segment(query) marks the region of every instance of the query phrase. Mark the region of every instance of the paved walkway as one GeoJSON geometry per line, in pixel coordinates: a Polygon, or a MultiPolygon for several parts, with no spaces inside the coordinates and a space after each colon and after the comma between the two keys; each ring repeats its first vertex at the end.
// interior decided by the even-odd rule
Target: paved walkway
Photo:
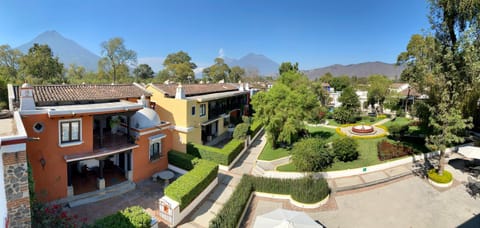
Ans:
{"type": "Polygon", "coordinates": [[[192,212],[190,216],[185,219],[178,227],[208,227],[210,222],[223,207],[223,206],[228,200],[238,184],[243,174],[249,174],[255,165],[255,162],[258,156],[261,152],[267,140],[264,134],[260,138],[253,142],[252,146],[246,151],[230,171],[227,172],[223,171],[219,171],[219,183],[203,203],[192,212]]]}

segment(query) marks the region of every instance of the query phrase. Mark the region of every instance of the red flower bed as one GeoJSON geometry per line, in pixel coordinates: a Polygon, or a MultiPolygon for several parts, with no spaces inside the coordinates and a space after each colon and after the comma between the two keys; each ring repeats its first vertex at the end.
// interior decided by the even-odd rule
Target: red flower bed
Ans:
{"type": "Polygon", "coordinates": [[[378,158],[382,161],[400,157],[413,154],[414,153],[414,149],[408,146],[403,145],[394,143],[391,143],[386,140],[381,140],[383,141],[379,142],[377,146],[378,150],[378,158]]]}

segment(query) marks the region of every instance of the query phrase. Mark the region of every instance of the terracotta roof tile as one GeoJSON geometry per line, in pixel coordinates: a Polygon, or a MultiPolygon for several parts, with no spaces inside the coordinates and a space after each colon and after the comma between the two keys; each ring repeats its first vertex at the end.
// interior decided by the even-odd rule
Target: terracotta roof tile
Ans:
{"type": "MultiPolygon", "coordinates": [[[[182,87],[184,87],[185,92],[185,96],[192,96],[209,94],[223,92],[234,91],[238,90],[238,85],[233,83],[225,83],[223,84],[217,83],[215,84],[183,84],[182,87]]],[[[164,91],[167,96],[174,97],[176,92],[176,88],[178,87],[178,84],[154,84],[154,86],[163,91],[164,91]]]]}
{"type": "Polygon", "coordinates": [[[113,100],[131,98],[138,98],[144,95],[148,97],[152,95],[150,93],[132,84],[125,85],[39,85],[33,86],[34,90],[34,99],[38,106],[49,105],[57,103],[76,103],[92,101],[113,100]]]}

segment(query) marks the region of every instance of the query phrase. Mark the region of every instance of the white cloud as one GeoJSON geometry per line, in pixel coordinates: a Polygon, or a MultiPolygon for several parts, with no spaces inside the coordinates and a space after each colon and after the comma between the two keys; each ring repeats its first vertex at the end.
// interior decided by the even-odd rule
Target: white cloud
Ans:
{"type": "Polygon", "coordinates": [[[162,69],[163,69],[163,62],[165,58],[163,57],[141,57],[143,58],[138,58],[138,64],[147,64],[156,72],[157,72],[162,69]]]}
{"type": "Polygon", "coordinates": [[[203,74],[203,72],[202,74],[203,70],[207,67],[202,67],[198,66],[195,70],[194,68],[195,78],[200,79],[198,78],[202,78],[203,74]]]}
{"type": "Polygon", "coordinates": [[[218,57],[223,58],[224,58],[225,54],[224,49],[222,48],[220,48],[218,52],[218,57]]]}

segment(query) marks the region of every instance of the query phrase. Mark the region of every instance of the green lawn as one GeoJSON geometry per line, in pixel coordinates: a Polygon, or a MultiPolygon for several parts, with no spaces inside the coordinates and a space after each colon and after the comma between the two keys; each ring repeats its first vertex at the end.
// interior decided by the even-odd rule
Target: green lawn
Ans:
{"type": "Polygon", "coordinates": [[[335,126],[340,126],[341,124],[337,122],[333,119],[325,119],[328,121],[328,125],[335,126]]]}
{"type": "Polygon", "coordinates": [[[388,128],[392,125],[397,124],[402,125],[400,126],[408,125],[412,120],[405,117],[397,117],[396,119],[392,121],[392,120],[385,123],[382,125],[388,128]]]}
{"type": "MultiPolygon", "coordinates": [[[[280,148],[274,149],[271,147],[269,143],[267,143],[258,158],[258,160],[265,160],[269,161],[278,159],[284,157],[288,156],[290,155],[290,151],[284,148],[280,148]]],[[[309,127],[308,125],[307,129],[311,134],[314,138],[315,137],[324,139],[328,141],[332,141],[335,139],[340,137],[337,133],[336,135],[335,129],[324,127],[309,127]]]]}
{"type": "Polygon", "coordinates": [[[280,158],[285,157],[290,155],[290,151],[284,148],[281,148],[273,149],[270,143],[266,143],[266,144],[258,158],[258,160],[263,160],[270,161],[275,160],[280,158]]]}
{"type": "MultiPolygon", "coordinates": [[[[358,144],[358,148],[360,155],[358,159],[354,161],[350,162],[346,162],[336,161],[332,164],[333,165],[324,171],[332,171],[350,169],[359,168],[378,164],[383,163],[378,159],[377,152],[377,143],[385,138],[384,136],[383,138],[371,139],[358,139],[356,140],[358,144]]],[[[296,172],[296,167],[291,163],[285,165],[277,167],[277,171],[285,171],[296,172]]]]}
{"type": "Polygon", "coordinates": [[[314,137],[323,139],[328,141],[332,141],[340,137],[342,137],[341,136],[337,134],[335,129],[326,127],[315,127],[307,126],[307,129],[312,136],[314,137]]]}

